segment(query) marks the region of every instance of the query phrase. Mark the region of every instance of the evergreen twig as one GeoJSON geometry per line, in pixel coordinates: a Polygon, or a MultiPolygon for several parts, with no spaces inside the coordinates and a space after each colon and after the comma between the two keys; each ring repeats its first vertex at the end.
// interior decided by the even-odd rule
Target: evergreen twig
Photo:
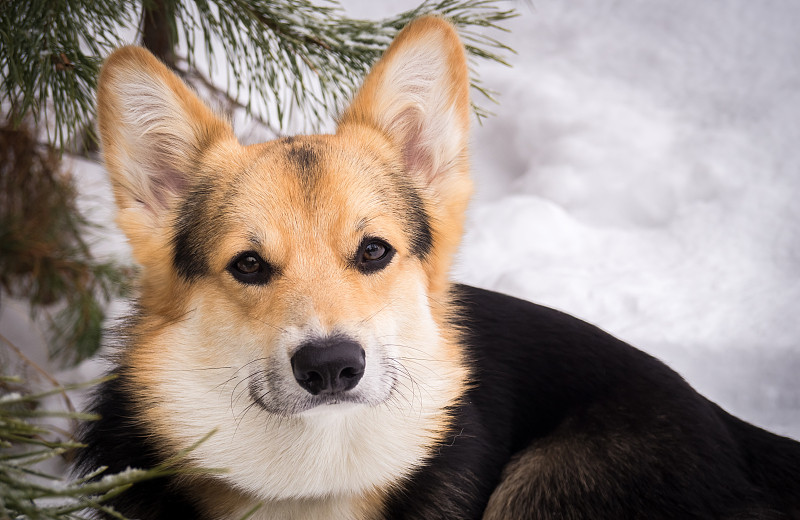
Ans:
{"type": "Polygon", "coordinates": [[[78,420],[91,420],[95,418],[86,414],[55,412],[38,409],[37,403],[49,395],[86,387],[94,383],[56,387],[51,390],[33,394],[26,392],[19,378],[0,375],[0,519],[73,520],[92,518],[91,511],[103,511],[116,518],[124,518],[104,503],[137,482],[176,473],[179,469],[179,458],[151,469],[130,469],[117,474],[103,476],[104,467],[85,478],[71,481],[63,477],[53,475],[39,468],[41,463],[64,456],[72,450],[82,448],[72,440],[62,441],[52,436],[53,427],[40,420],[62,417],[78,420]]]}
{"type": "MultiPolygon", "coordinates": [[[[88,129],[92,136],[96,79],[102,59],[114,48],[124,43],[120,33],[137,29],[148,45],[174,68],[177,62],[175,52],[181,43],[186,52],[187,74],[202,62],[211,71],[219,57],[230,73],[224,91],[228,97],[280,131],[297,122],[307,128],[315,128],[340,109],[356,84],[397,33],[411,19],[428,14],[438,14],[451,20],[460,30],[473,64],[482,59],[505,63],[503,56],[512,50],[488,33],[502,29],[502,22],[516,15],[512,8],[502,8],[501,0],[425,0],[418,7],[383,20],[373,21],[348,18],[335,0],[317,4],[307,0],[119,0],[108,2],[96,0],[4,0],[0,9],[0,104],[17,126],[28,116],[47,133],[49,141],[62,151],[88,129]]],[[[493,100],[493,93],[482,86],[473,69],[473,87],[484,97],[493,100]]],[[[488,113],[476,106],[479,118],[488,113]]]]}
{"type": "Polygon", "coordinates": [[[92,256],[86,237],[92,226],[78,211],[75,200],[76,193],[70,175],[62,170],[59,155],[53,147],[39,144],[31,131],[25,125],[12,130],[9,125],[0,128],[0,288],[7,295],[27,299],[33,313],[44,315],[50,323],[50,353],[71,364],[91,356],[99,347],[104,315],[103,306],[111,298],[123,295],[128,287],[129,270],[111,261],[99,261],[92,256]]]}

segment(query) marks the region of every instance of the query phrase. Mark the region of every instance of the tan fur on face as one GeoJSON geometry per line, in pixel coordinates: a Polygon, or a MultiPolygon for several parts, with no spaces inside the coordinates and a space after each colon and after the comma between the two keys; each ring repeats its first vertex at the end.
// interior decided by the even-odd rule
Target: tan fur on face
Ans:
{"type": "Polygon", "coordinates": [[[426,186],[437,226],[435,230],[437,250],[427,263],[431,294],[440,294],[446,290],[450,263],[463,234],[463,221],[472,186],[469,176],[468,138],[469,132],[469,82],[463,46],[452,27],[441,19],[429,17],[415,21],[401,32],[367,78],[352,104],[342,116],[338,133],[351,135],[351,140],[369,139],[361,125],[379,131],[389,139],[410,173],[426,186]]]}
{"type": "Polygon", "coordinates": [[[447,270],[460,237],[470,186],[467,169],[468,85],[463,49],[452,27],[440,20],[427,17],[406,27],[375,68],[341,121],[336,134],[295,138],[245,147],[235,141],[228,125],[214,116],[181,82],[145,51],[126,47],[111,57],[104,68],[99,89],[99,117],[105,155],[120,212],[118,220],[143,268],[140,302],[143,311],[123,361],[129,369],[144,426],[156,437],[167,455],[186,448],[213,429],[217,433],[188,455],[189,464],[230,470],[210,487],[225,486],[211,502],[232,496],[247,501],[268,501],[259,519],[315,512],[334,516],[371,517],[378,513],[382,494],[412,472],[447,434],[449,408],[460,398],[468,378],[456,332],[449,324],[447,270]],[[305,340],[337,334],[356,340],[366,352],[366,373],[351,392],[360,402],[308,407],[309,396],[294,380],[289,359],[305,340]],[[229,271],[232,260],[245,251],[255,252],[269,264],[273,274],[268,283],[252,286],[236,280],[229,271]],[[383,239],[397,251],[386,268],[366,274],[356,267],[358,247],[366,237],[383,239]]]}

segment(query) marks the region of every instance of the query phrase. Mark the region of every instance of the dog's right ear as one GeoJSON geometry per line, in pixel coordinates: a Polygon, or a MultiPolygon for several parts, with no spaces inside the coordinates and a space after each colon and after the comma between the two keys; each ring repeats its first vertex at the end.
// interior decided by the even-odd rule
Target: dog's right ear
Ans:
{"type": "Polygon", "coordinates": [[[98,122],[105,163],[110,175],[119,212],[118,223],[131,242],[136,257],[142,263],[142,253],[153,247],[163,247],[173,208],[191,186],[199,158],[211,145],[222,140],[236,140],[229,125],[214,115],[180,79],[144,48],[123,47],[112,54],[103,66],[98,85],[98,122]],[[152,242],[160,236],[162,243],[152,242]]]}

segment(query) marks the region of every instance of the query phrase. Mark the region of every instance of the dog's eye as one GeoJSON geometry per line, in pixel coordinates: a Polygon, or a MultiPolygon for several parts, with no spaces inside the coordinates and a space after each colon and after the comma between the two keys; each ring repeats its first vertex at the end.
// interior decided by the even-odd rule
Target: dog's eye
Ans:
{"type": "Polygon", "coordinates": [[[370,237],[366,237],[362,242],[360,246],[356,262],[358,269],[365,273],[371,273],[383,269],[390,263],[395,251],[389,244],[382,240],[370,237]]]}
{"type": "Polygon", "coordinates": [[[272,272],[270,266],[255,252],[250,251],[239,254],[235,257],[228,266],[228,270],[235,279],[243,283],[250,284],[264,284],[268,282],[272,272]]]}
{"type": "Polygon", "coordinates": [[[255,256],[249,255],[239,259],[236,264],[236,268],[239,273],[244,274],[252,274],[259,271],[261,268],[261,262],[255,256]]]}

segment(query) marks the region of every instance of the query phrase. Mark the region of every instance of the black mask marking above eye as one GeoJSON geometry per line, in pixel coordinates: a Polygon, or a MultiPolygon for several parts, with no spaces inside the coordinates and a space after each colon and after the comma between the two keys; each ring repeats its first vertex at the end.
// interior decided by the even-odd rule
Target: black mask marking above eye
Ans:
{"type": "Polygon", "coordinates": [[[241,283],[256,285],[262,285],[268,283],[273,273],[273,269],[258,253],[251,251],[247,251],[236,255],[229,264],[227,269],[232,276],[241,283]]]}
{"type": "Polygon", "coordinates": [[[395,249],[385,241],[374,237],[365,237],[360,244],[354,263],[359,270],[366,274],[381,270],[388,266],[392,259],[395,253],[395,249]]]}

